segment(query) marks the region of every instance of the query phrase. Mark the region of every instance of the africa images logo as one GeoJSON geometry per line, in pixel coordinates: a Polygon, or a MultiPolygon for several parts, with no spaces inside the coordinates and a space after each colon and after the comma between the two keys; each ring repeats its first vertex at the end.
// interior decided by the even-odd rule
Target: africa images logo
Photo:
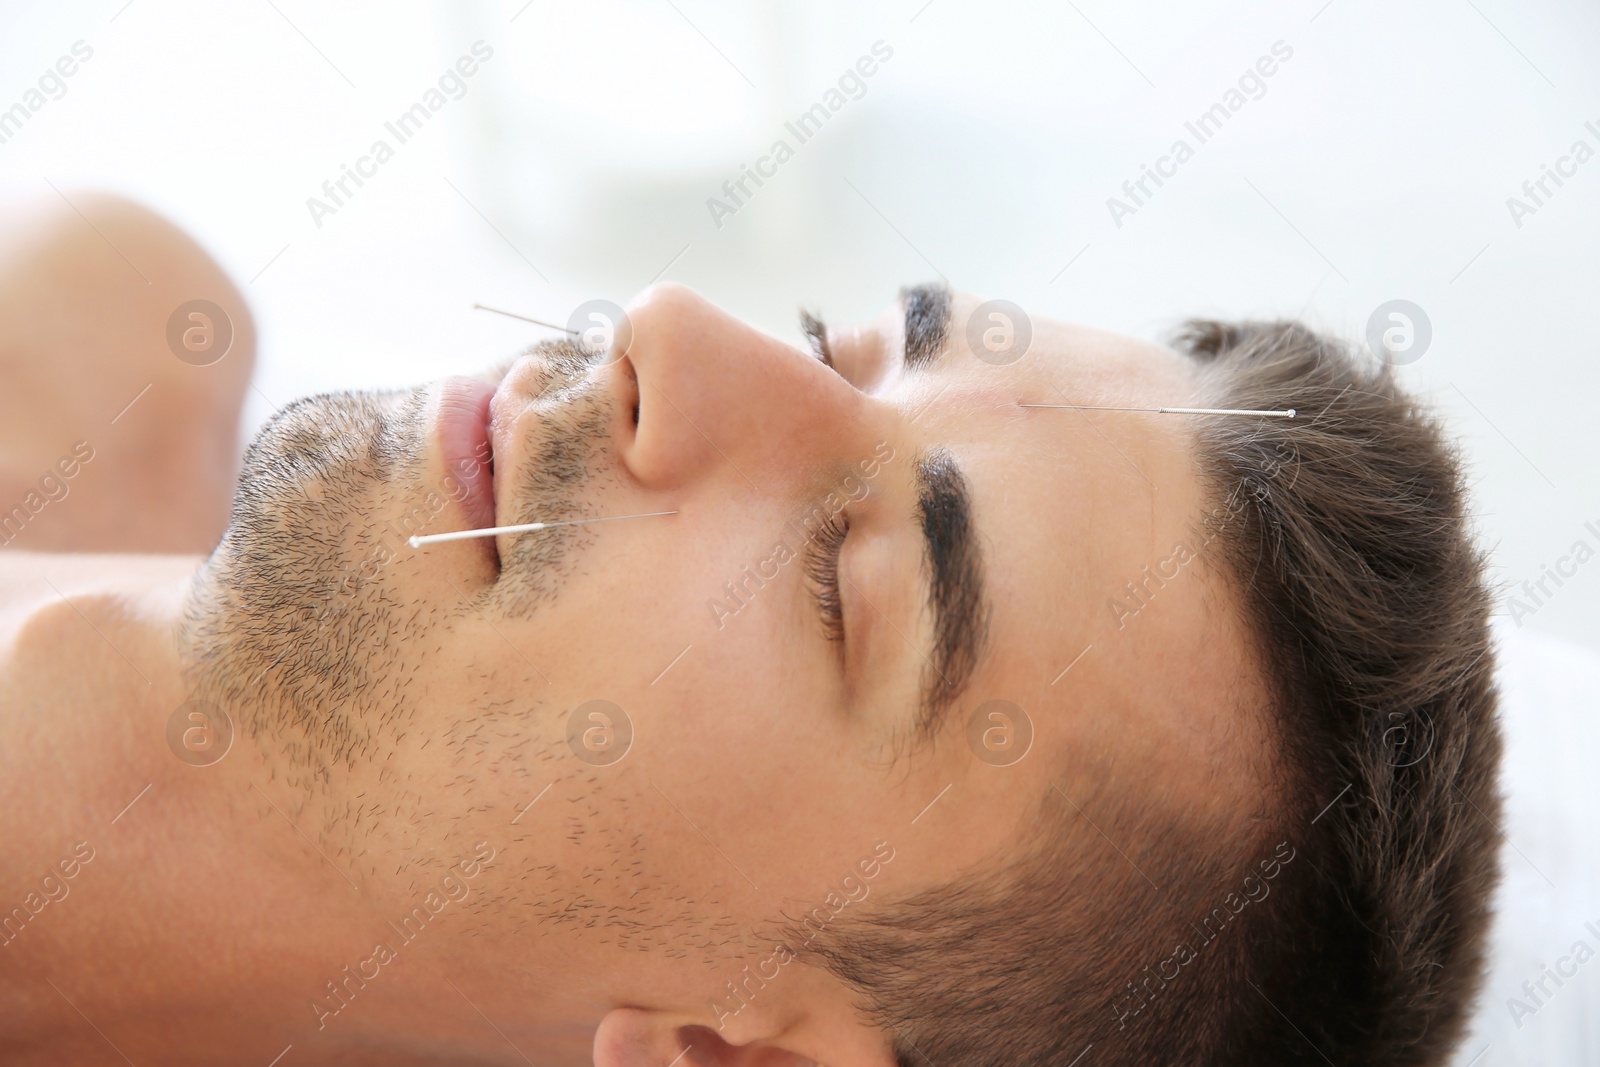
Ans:
{"type": "Polygon", "coordinates": [[[828,121],[845,107],[849,100],[860,100],[868,90],[867,82],[894,54],[894,49],[881,39],[871,44],[870,55],[863,55],[839,76],[834,87],[827,88],[819,101],[783,126],[795,143],[784,137],[777,138],[766,153],[755,160],[754,165],[742,164],[740,175],[722,183],[722,196],[707,197],[706,206],[717,229],[723,228],[725,218],[735,215],[753,197],[752,182],[757,190],[777,175],[779,167],[794,158],[796,149],[817,135],[828,121]]]}
{"type": "Polygon", "coordinates": [[[306,203],[311,218],[318,229],[323,228],[323,217],[335,214],[365,184],[364,180],[377,176],[379,166],[395,158],[397,145],[403,145],[418,134],[427,122],[450,102],[462,99],[468,92],[467,79],[477,73],[481,63],[487,63],[494,55],[493,48],[480,39],[472,44],[469,55],[463,55],[437,79],[436,86],[430,86],[415,103],[384,125],[384,130],[395,140],[393,146],[383,137],[374,140],[367,152],[356,159],[354,166],[342,163],[339,176],[324,181],[321,191],[326,199],[308,196],[306,203]]]}
{"type": "Polygon", "coordinates": [[[1126,216],[1136,214],[1165,182],[1177,176],[1180,167],[1195,156],[1197,147],[1206,143],[1220,133],[1226,123],[1251,100],[1259,100],[1268,93],[1268,79],[1295,55],[1293,48],[1281,39],[1271,44],[1270,55],[1262,55],[1222,94],[1221,98],[1191,121],[1183,123],[1185,130],[1195,140],[1193,145],[1183,136],[1175,139],[1167,153],[1157,158],[1154,165],[1141,164],[1141,175],[1122,182],[1122,191],[1127,200],[1113,196],[1107,198],[1106,205],[1112,222],[1120,229],[1126,216]]]}

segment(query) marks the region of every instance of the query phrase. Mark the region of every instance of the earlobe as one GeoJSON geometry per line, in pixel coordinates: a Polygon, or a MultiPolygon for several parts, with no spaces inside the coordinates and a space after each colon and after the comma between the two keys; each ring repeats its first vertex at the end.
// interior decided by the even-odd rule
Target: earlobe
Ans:
{"type": "Polygon", "coordinates": [[[592,1053],[595,1067],[664,1067],[680,1051],[675,1049],[661,1057],[676,1029],[655,1013],[634,1008],[616,1008],[607,1013],[596,1030],[592,1053]]]}
{"type": "Polygon", "coordinates": [[[813,1067],[816,1061],[763,1041],[742,1045],[732,1044],[713,1029],[662,1013],[633,1008],[617,1008],[607,1013],[596,1030],[592,1054],[595,1067],[813,1067]]]}

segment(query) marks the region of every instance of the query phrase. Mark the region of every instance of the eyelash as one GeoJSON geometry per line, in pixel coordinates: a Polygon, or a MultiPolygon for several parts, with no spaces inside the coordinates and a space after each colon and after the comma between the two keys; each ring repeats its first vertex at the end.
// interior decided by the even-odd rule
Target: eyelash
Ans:
{"type": "MultiPolygon", "coordinates": [[[[841,513],[824,520],[811,539],[805,552],[804,569],[814,594],[826,638],[831,642],[842,643],[844,638],[843,613],[838,568],[840,556],[849,530],[848,514],[841,513]]],[[[801,308],[799,325],[817,360],[831,369],[835,369],[826,325],[818,315],[801,308]]]]}
{"type": "Polygon", "coordinates": [[[805,573],[812,587],[827,640],[842,643],[844,636],[843,613],[838,568],[840,556],[849,530],[848,514],[827,517],[819,527],[808,545],[804,563],[805,573]]]}
{"type": "Polygon", "coordinates": [[[802,333],[806,336],[817,359],[831,369],[835,368],[827,336],[827,327],[820,317],[802,309],[800,313],[800,322],[802,333]]]}

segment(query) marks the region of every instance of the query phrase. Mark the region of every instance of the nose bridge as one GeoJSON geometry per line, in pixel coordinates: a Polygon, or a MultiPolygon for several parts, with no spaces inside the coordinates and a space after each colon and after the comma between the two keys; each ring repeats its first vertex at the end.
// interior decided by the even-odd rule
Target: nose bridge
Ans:
{"type": "Polygon", "coordinates": [[[680,484],[732,464],[732,475],[762,485],[789,472],[805,471],[826,460],[830,451],[846,448],[862,418],[863,397],[830,370],[795,349],[752,328],[682,286],[672,285],[648,289],[628,310],[633,337],[627,354],[639,379],[640,420],[632,458],[636,473],[647,480],[680,484]]]}

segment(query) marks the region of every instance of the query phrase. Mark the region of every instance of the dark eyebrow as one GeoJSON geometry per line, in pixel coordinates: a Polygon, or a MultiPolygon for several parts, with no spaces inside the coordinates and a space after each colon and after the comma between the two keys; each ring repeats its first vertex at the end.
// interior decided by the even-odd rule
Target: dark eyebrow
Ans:
{"type": "Polygon", "coordinates": [[[919,517],[924,538],[929,577],[929,602],[934,618],[934,648],[925,676],[918,723],[918,735],[925,740],[939,733],[944,717],[968,684],[985,647],[989,619],[983,568],[966,480],[951,453],[937,448],[918,457],[915,467],[919,517]]]}
{"type": "Polygon", "coordinates": [[[904,350],[904,364],[907,369],[919,369],[934,363],[945,349],[949,334],[951,311],[951,292],[944,284],[931,283],[909,287],[901,291],[901,301],[905,309],[904,320],[905,343],[904,350]]]}

